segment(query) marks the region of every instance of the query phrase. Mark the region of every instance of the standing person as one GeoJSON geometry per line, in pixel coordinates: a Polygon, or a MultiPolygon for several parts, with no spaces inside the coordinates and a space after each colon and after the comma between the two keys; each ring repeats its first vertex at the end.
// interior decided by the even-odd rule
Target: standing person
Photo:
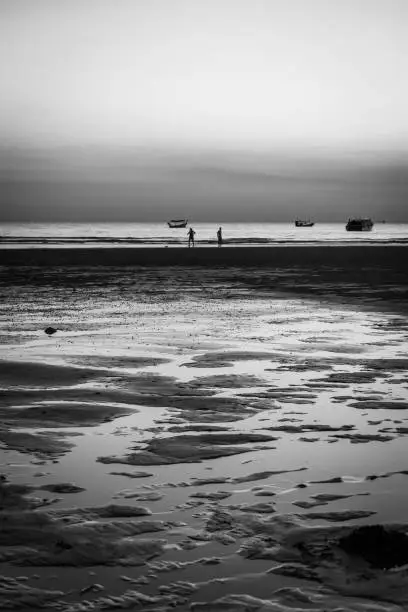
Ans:
{"type": "Polygon", "coordinates": [[[195,246],[194,237],[196,232],[194,231],[192,227],[190,227],[188,233],[188,246],[190,249],[190,246],[194,247],[195,246]]]}
{"type": "Polygon", "coordinates": [[[222,235],[222,227],[218,227],[220,228],[217,231],[217,235],[218,247],[221,247],[222,245],[223,240],[222,235]]]}

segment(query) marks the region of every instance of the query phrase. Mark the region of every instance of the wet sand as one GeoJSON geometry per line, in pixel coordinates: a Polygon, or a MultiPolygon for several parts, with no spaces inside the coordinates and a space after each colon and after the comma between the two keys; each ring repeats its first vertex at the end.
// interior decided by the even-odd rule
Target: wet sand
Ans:
{"type": "Polygon", "coordinates": [[[152,266],[236,266],[240,267],[263,266],[272,267],[302,266],[339,266],[348,270],[361,266],[375,266],[390,267],[394,269],[404,269],[408,245],[389,244],[385,245],[356,244],[308,245],[282,245],[248,246],[225,245],[221,248],[199,245],[192,249],[186,246],[158,247],[145,247],[141,246],[127,247],[114,245],[110,247],[68,247],[49,246],[45,248],[37,248],[17,247],[0,249],[0,259],[4,265],[23,266],[27,265],[38,266],[120,266],[129,265],[152,266]]]}
{"type": "Polygon", "coordinates": [[[120,609],[165,611],[212,610],[400,612],[408,608],[407,440],[408,430],[408,276],[400,261],[370,260],[363,268],[340,266],[337,254],[335,264],[289,266],[259,268],[215,268],[185,267],[72,267],[0,267],[1,302],[0,319],[0,608],[74,611],[120,609]],[[58,330],[51,336],[43,332],[49,325],[58,330]]]}

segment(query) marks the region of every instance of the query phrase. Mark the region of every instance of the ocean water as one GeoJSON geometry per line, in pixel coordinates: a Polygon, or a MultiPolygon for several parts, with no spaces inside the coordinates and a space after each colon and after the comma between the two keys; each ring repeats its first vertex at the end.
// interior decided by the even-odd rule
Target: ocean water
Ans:
{"type": "MultiPolygon", "coordinates": [[[[170,229],[166,223],[110,223],[5,223],[0,225],[0,244],[11,247],[24,245],[33,247],[59,244],[85,246],[114,246],[118,244],[133,246],[181,245],[187,241],[187,228],[179,229],[170,229]]],[[[408,243],[408,224],[377,223],[370,232],[346,232],[344,223],[334,223],[328,224],[318,223],[309,228],[296,228],[293,223],[224,223],[222,227],[225,246],[236,245],[298,243],[305,244],[340,243],[408,243]]],[[[191,223],[196,233],[196,242],[203,246],[215,244],[218,226],[214,223],[191,223]]]]}

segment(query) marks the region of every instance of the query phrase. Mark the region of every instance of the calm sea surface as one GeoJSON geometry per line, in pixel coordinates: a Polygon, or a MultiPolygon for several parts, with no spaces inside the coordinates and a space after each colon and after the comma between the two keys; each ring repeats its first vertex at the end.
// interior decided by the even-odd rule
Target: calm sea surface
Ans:
{"type": "MultiPolygon", "coordinates": [[[[164,223],[6,223],[0,225],[0,243],[11,247],[25,245],[34,247],[58,244],[99,246],[98,245],[114,246],[118,244],[129,245],[174,245],[183,244],[187,239],[187,229],[171,229],[164,223]]],[[[408,224],[377,223],[371,232],[347,232],[343,223],[324,224],[320,222],[309,228],[296,228],[293,223],[226,223],[222,225],[224,241],[226,245],[240,244],[240,245],[286,243],[365,243],[408,243],[408,224]]],[[[214,223],[192,223],[196,236],[197,244],[210,245],[215,243],[218,226],[214,223]]]]}

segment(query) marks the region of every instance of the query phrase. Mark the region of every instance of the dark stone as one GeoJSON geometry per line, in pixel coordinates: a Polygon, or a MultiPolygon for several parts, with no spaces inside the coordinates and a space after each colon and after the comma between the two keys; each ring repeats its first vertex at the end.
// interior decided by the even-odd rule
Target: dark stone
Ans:
{"type": "Polygon", "coordinates": [[[408,563],[408,535],[399,531],[385,528],[381,525],[367,525],[355,529],[348,535],[340,539],[338,543],[341,548],[351,555],[359,556],[366,560],[371,566],[381,569],[388,569],[402,566],[408,563]]]}
{"type": "Polygon", "coordinates": [[[50,326],[43,331],[48,335],[52,335],[55,334],[58,330],[50,326]]]}

